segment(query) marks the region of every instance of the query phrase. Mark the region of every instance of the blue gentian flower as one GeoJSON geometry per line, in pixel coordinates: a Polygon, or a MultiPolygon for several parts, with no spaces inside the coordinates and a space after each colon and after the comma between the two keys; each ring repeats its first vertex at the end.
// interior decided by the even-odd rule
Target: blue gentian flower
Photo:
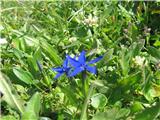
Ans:
{"type": "Polygon", "coordinates": [[[62,67],[52,68],[52,70],[58,72],[54,79],[57,79],[58,78],[65,73],[67,76],[68,76],[70,68],[68,65],[68,58],[66,58],[63,63],[62,67]]]}
{"type": "Polygon", "coordinates": [[[95,66],[90,66],[90,64],[93,64],[97,62],[103,58],[102,56],[99,57],[88,62],[86,62],[85,51],[83,51],[79,54],[81,55],[79,56],[77,61],[76,59],[69,57],[71,56],[67,56],[67,57],[70,62],[70,63],[74,68],[73,72],[70,73],[69,76],[72,77],[76,75],[81,72],[86,70],[94,74],[96,74],[97,71],[95,66]]]}

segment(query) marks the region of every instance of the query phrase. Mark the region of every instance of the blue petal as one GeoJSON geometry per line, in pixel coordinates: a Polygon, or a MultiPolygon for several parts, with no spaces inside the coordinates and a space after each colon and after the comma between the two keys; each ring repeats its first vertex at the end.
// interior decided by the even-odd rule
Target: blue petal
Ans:
{"type": "Polygon", "coordinates": [[[72,77],[76,75],[84,70],[82,67],[78,67],[76,68],[75,68],[73,72],[68,75],[71,77],[72,77]]]}
{"type": "Polygon", "coordinates": [[[68,60],[69,60],[71,65],[74,67],[79,67],[81,65],[78,61],[74,59],[69,56],[67,56],[68,60]]]}
{"type": "Polygon", "coordinates": [[[68,58],[66,58],[63,63],[63,67],[66,68],[68,67],[68,58]]]}
{"type": "Polygon", "coordinates": [[[59,74],[58,72],[54,78],[55,79],[59,78],[63,73],[64,75],[64,72],[59,72],[59,74]]]}
{"type": "Polygon", "coordinates": [[[63,71],[62,67],[58,67],[56,68],[52,68],[52,70],[58,72],[62,72],[63,71]]]}
{"type": "Polygon", "coordinates": [[[78,57],[78,61],[82,64],[84,64],[86,60],[85,53],[85,51],[82,51],[80,54],[79,59],[78,57]]]}
{"type": "Polygon", "coordinates": [[[88,62],[87,64],[91,64],[95,63],[99,61],[104,57],[102,56],[99,57],[94,59],[88,62]]]}
{"type": "Polygon", "coordinates": [[[66,74],[68,75],[69,72],[70,74],[71,68],[72,67],[69,67],[65,69],[66,74]]]}
{"type": "Polygon", "coordinates": [[[94,74],[96,74],[97,71],[95,66],[88,66],[88,65],[84,68],[86,68],[86,70],[94,74]]]}

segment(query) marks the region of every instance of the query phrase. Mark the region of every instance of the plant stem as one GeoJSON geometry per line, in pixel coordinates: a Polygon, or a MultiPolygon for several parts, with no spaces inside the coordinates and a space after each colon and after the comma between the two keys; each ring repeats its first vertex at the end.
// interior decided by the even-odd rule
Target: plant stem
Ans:
{"type": "Polygon", "coordinates": [[[42,92],[44,91],[38,86],[38,85],[34,83],[33,85],[42,92]]]}
{"type": "Polygon", "coordinates": [[[87,95],[82,108],[82,112],[81,115],[80,120],[84,120],[88,118],[87,117],[86,115],[87,115],[86,113],[87,109],[87,105],[89,101],[91,95],[94,88],[94,84],[91,84],[90,89],[89,87],[88,95],[87,95]]]}
{"type": "Polygon", "coordinates": [[[83,71],[82,74],[82,90],[85,97],[86,97],[86,71],[83,71]]]}

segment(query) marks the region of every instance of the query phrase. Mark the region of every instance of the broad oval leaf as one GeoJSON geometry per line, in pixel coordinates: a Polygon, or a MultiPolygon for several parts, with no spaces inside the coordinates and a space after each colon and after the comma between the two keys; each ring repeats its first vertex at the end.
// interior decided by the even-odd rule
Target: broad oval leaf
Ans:
{"type": "Polygon", "coordinates": [[[105,96],[106,95],[104,95],[100,93],[96,93],[98,94],[94,94],[91,98],[91,105],[95,108],[102,108],[107,104],[108,100],[105,96]]]}
{"type": "Polygon", "coordinates": [[[26,106],[24,114],[22,116],[22,120],[27,120],[31,119],[34,120],[38,120],[39,118],[39,114],[41,106],[40,101],[40,95],[38,92],[34,94],[27,104],[27,106],[26,106]]]}

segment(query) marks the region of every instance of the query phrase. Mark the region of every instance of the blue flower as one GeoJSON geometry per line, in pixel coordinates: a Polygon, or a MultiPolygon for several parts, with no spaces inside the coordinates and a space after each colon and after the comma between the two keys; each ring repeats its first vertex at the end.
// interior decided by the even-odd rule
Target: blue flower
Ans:
{"type": "Polygon", "coordinates": [[[60,77],[60,76],[64,74],[64,73],[68,76],[70,69],[70,67],[68,65],[68,58],[66,58],[63,63],[62,67],[52,68],[52,70],[58,72],[56,76],[53,78],[56,79],[60,77]]]}
{"type": "Polygon", "coordinates": [[[76,59],[69,57],[71,56],[67,56],[67,57],[70,62],[70,63],[74,68],[73,72],[70,73],[69,76],[72,77],[76,75],[81,72],[86,70],[94,74],[98,73],[97,72],[96,67],[94,66],[90,66],[90,64],[93,64],[97,62],[103,58],[102,56],[99,57],[88,62],[86,62],[85,51],[83,51],[79,54],[81,55],[79,56],[77,61],[76,59]]]}

